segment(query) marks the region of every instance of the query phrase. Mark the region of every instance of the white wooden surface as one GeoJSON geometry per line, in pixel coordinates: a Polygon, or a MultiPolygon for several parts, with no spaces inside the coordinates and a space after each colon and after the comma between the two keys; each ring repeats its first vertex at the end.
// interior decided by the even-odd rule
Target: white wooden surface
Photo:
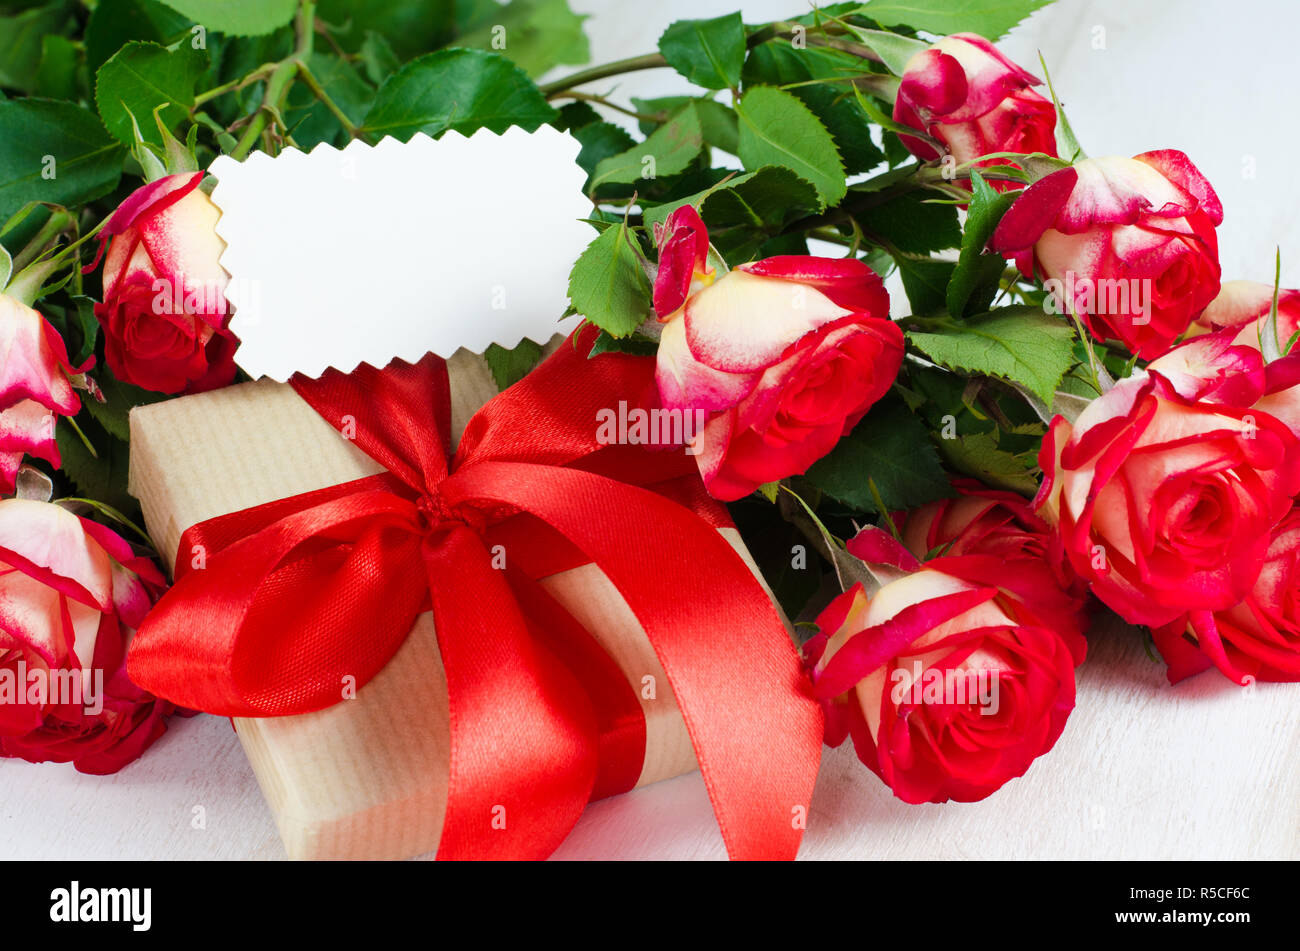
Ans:
{"type": "MultiPolygon", "coordinates": [[[[1131,631],[1105,623],[1090,636],[1090,658],[1080,672],[1078,704],[1056,749],[984,803],[914,807],[900,802],[856,760],[849,746],[825,753],[802,856],[806,858],[1300,858],[1300,685],[1260,685],[1244,692],[1211,673],[1171,688],[1131,631]]],[[[1300,219],[1295,216],[1293,162],[1300,149],[1300,125],[1287,121],[1300,5],[1278,0],[1236,0],[1228,10],[1217,0],[1064,0],[1034,16],[1002,44],[1011,55],[1031,67],[1042,48],[1085,147],[1096,156],[1174,146],[1188,152],[1213,181],[1228,211],[1221,237],[1225,277],[1269,279],[1274,244],[1283,247],[1285,282],[1299,283],[1300,219]],[[1098,26],[1104,29],[1105,49],[1094,49],[1098,26]]],[[[173,722],[166,736],[141,760],[112,778],[82,777],[68,767],[0,761],[0,858],[85,858],[280,859],[285,853],[229,723],[203,716],[173,722]]],[[[591,805],[557,858],[722,858],[724,853],[698,773],[591,805]]],[[[601,61],[650,50],[663,27],[676,18],[716,15],[735,8],[731,0],[665,0],[649,6],[627,0],[574,0],[575,7],[589,13],[594,57],[601,61]]],[[[658,70],[607,83],[621,95],[668,95],[681,90],[672,74],[658,70]]],[[[798,0],[763,0],[742,5],[748,22],[798,13],[798,0]]]]}
{"type": "MultiPolygon", "coordinates": [[[[1208,674],[1174,688],[1164,682],[1162,667],[1147,658],[1135,633],[1116,624],[1102,624],[1090,637],[1091,656],[1080,672],[1078,706],[1056,748],[983,803],[915,806],[900,802],[856,760],[849,746],[826,751],[801,856],[813,859],[984,858],[1297,858],[1300,849],[1300,685],[1261,685],[1247,692],[1208,674]]],[[[148,755],[112,778],[86,777],[60,766],[0,761],[0,857],[277,859],[285,857],[270,815],[228,721],[203,715],[192,720],[177,720],[148,755]]],[[[726,856],[698,772],[592,804],[556,858],[706,859],[726,856]]]]}

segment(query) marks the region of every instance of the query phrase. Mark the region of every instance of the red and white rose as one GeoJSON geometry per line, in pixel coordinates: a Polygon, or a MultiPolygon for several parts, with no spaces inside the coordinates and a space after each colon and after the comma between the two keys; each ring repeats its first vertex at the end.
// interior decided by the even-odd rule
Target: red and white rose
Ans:
{"type": "Polygon", "coordinates": [[[1163,354],[1219,294],[1220,276],[1216,227],[1223,221],[1222,207],[1211,185],[1182,151],[1160,150],[1135,156],[1086,159],[1049,175],[1030,186],[1005,214],[993,235],[990,247],[1010,257],[1026,277],[1042,279],[1062,308],[1077,315],[1098,340],[1120,340],[1133,354],[1148,360],[1163,354]]]}
{"type": "MultiPolygon", "coordinates": [[[[1042,81],[1003,55],[995,46],[981,36],[960,32],[944,38],[912,58],[906,65],[894,106],[893,120],[922,132],[941,143],[959,164],[998,152],[1043,153],[1056,157],[1055,131],[1056,119],[1054,104],[1032,88],[1042,81]]],[[[928,161],[939,157],[939,152],[926,140],[904,135],[899,138],[912,154],[928,161]]],[[[981,162],[986,165],[1008,164],[1003,158],[981,162]]]]}
{"type": "Polygon", "coordinates": [[[23,499],[0,500],[0,755],[40,762],[72,762],[81,773],[113,773],[135,759],[162,734],[173,706],[139,689],[125,676],[126,645],[165,583],[150,560],[135,555],[125,541],[103,525],[79,517],[57,504],[23,499]]]}
{"type": "Polygon", "coordinates": [[[103,272],[104,300],[94,310],[104,330],[106,362],[116,378],[150,390],[167,393],[200,392],[229,384],[235,375],[233,355],[238,343],[227,328],[229,310],[224,294],[229,278],[218,263],[226,245],[214,230],[221,213],[200,187],[203,172],[176,174],[146,184],[127,198],[105,225],[98,238],[107,248],[103,272]]]}
{"type": "Polygon", "coordinates": [[[1038,576],[1008,571],[1002,558],[992,555],[945,555],[921,564],[879,529],[870,528],[848,543],[850,552],[875,565],[886,582],[870,596],[860,583],[835,599],[818,617],[819,634],[804,646],[816,695],[826,712],[827,744],[835,747],[851,736],[858,757],[906,802],[980,801],[1023,772],[1058,740],[1075,702],[1075,670],[1087,651],[1073,598],[1053,588],[1045,565],[1038,576]]]}
{"type": "Polygon", "coordinates": [[[1273,529],[1261,569],[1251,590],[1241,602],[1229,608],[1216,611],[1202,611],[1152,630],[1153,641],[1168,665],[1167,674],[1171,684],[1212,667],[1242,686],[1253,680],[1300,682],[1300,508],[1292,508],[1273,529]]]}
{"type": "Polygon", "coordinates": [[[1293,495],[1300,489],[1300,441],[1287,425],[1259,407],[1277,363],[1266,368],[1258,350],[1232,343],[1232,330],[1193,338],[1089,404],[1073,425],[1058,415],[1053,421],[1038,458],[1045,477],[1036,503],[1039,514],[1057,527],[1070,564],[1102,601],[1132,624],[1167,625],[1192,613],[1232,609],[1252,591],[1269,551],[1273,527],[1291,508],[1293,495]]]}
{"type": "Polygon", "coordinates": [[[661,255],[653,300],[662,324],[656,374],[659,396],[664,408],[704,411],[706,422],[694,445],[705,488],[716,498],[734,501],[767,482],[802,473],[829,452],[893,384],[903,356],[903,334],[888,317],[888,296],[878,276],[861,260],[784,255],[742,265],[721,276],[708,264],[708,233],[694,208],[683,205],[657,232],[661,255]]]}
{"type": "Polygon", "coordinates": [[[39,313],[17,300],[0,293],[0,495],[14,492],[18,470],[25,455],[32,455],[58,466],[61,460],[55,438],[55,415],[74,416],[81,406],[70,378],[85,372],[93,364],[93,357],[80,366],[72,366],[61,337],[39,313]]]}

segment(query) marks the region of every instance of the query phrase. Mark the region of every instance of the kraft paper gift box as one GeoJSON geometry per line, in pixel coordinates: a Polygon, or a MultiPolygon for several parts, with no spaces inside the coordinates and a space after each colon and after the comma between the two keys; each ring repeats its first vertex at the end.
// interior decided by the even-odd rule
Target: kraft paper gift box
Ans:
{"type": "MultiPolygon", "coordinates": [[[[232,721],[275,819],[290,857],[300,859],[400,858],[434,852],[439,842],[448,790],[449,723],[446,681],[431,613],[420,614],[401,648],[374,679],[357,689],[355,697],[311,714],[232,721]]],[[[274,500],[376,474],[381,467],[321,418],[290,386],[267,379],[136,408],[131,415],[130,491],[140,501],[149,532],[172,568],[182,532],[198,522],[274,500]]],[[[695,770],[695,755],[663,670],[637,618],[599,568],[588,564],[543,578],[540,584],[600,642],[638,692],[646,722],[646,753],[637,786],[695,770]],[[654,691],[641,689],[653,677],[654,691]]],[[[497,392],[483,359],[462,349],[449,360],[453,442],[473,412],[497,392]]],[[[720,529],[757,576],[758,572],[734,528],[720,529]]]]}

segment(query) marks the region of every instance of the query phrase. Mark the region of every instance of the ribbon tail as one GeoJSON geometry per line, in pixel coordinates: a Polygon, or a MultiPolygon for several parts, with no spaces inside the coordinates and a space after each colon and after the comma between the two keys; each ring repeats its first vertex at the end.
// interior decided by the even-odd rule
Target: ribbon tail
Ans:
{"type": "Polygon", "coordinates": [[[591,705],[582,688],[560,662],[534,640],[507,583],[504,571],[494,568],[481,537],[464,525],[455,525],[424,543],[424,556],[429,576],[435,626],[447,676],[451,741],[448,802],[438,859],[537,859],[549,856],[573,828],[590,796],[597,771],[597,732],[591,705]]]}
{"type": "Polygon", "coordinates": [[[797,853],[820,760],[822,733],[822,710],[811,698],[796,651],[766,594],[741,558],[718,532],[689,510],[654,493],[587,472],[524,463],[488,462],[465,465],[442,485],[448,502],[483,500],[505,503],[538,516],[574,543],[604,571],[641,622],[664,667],[690,735],[729,855],[737,859],[790,859],[797,853]]]}
{"type": "Polygon", "coordinates": [[[590,798],[594,800],[626,792],[635,787],[644,767],[646,747],[646,719],[637,693],[626,674],[587,629],[538,583],[515,566],[508,570],[509,583],[522,612],[537,636],[572,673],[591,701],[598,731],[598,772],[590,798]]]}

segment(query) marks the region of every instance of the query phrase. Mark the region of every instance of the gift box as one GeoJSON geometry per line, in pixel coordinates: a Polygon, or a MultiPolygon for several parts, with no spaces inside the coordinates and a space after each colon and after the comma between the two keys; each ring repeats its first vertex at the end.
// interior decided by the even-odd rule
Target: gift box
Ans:
{"type": "MultiPolygon", "coordinates": [[[[673,621],[675,682],[691,686],[695,713],[688,730],[663,661],[625,597],[603,570],[532,515],[496,510],[476,525],[488,554],[525,565],[513,584],[522,614],[542,616],[540,628],[577,624],[604,651],[566,662],[607,714],[600,723],[598,774],[582,778],[581,755],[558,767],[520,762],[518,770],[535,772],[516,792],[517,806],[494,803],[495,784],[514,783],[514,758],[530,759],[531,747],[512,743],[510,713],[488,705],[452,712],[444,655],[458,644],[456,630],[437,631],[432,611],[421,610],[389,660],[351,686],[343,675],[336,701],[307,713],[231,718],[292,858],[400,858],[447,849],[448,796],[476,804],[457,808],[456,857],[515,857],[545,854],[565,829],[524,833],[527,843],[494,847],[493,834],[523,826],[571,825],[538,777],[572,772],[581,797],[606,795],[696,769],[695,747],[714,751],[705,777],[733,856],[785,857],[797,846],[819,754],[820,724],[815,707],[803,696],[793,647],[778,625],[761,621],[737,590],[711,590],[712,605],[682,608],[686,617],[673,621]],[[453,718],[457,730],[503,728],[495,740],[484,740],[471,768],[453,749],[453,718]],[[499,770],[502,776],[450,781],[451,759],[458,755],[463,775],[499,770]],[[623,707],[598,695],[619,678],[623,707]],[[699,626],[702,615],[719,629],[699,626]]],[[[186,531],[197,525],[225,525],[221,517],[361,480],[382,478],[384,467],[348,433],[349,413],[337,429],[294,386],[263,380],[137,408],[131,413],[131,491],[140,501],[148,529],[172,568],[186,574],[154,613],[175,616],[174,646],[159,647],[148,622],[133,647],[131,672],[153,689],[159,665],[182,690],[214,666],[207,654],[227,633],[229,612],[178,609],[175,601],[212,599],[186,586],[215,567],[218,557],[186,531]]],[[[511,453],[522,431],[545,448],[568,439],[548,413],[534,414],[523,430],[511,430],[520,408],[572,390],[573,375],[610,360],[643,384],[650,380],[640,358],[610,355],[590,362],[566,343],[540,370],[490,404],[496,420],[474,430],[478,454],[511,453]]],[[[638,473],[674,511],[689,508],[723,536],[757,580],[758,572],[722,508],[703,496],[696,477],[682,477],[683,452],[622,446],[584,458],[579,468],[638,473]]],[[[462,349],[447,362],[447,393],[429,399],[449,401],[451,442],[458,441],[471,415],[497,391],[482,359],[462,349]]],[[[667,576],[733,578],[713,554],[681,550],[667,576]]],[[[462,697],[498,674],[490,666],[456,675],[462,697]]],[[[514,720],[519,724],[568,701],[553,692],[514,720]]],[[[459,605],[447,614],[471,626],[493,605],[459,605]]],[[[187,702],[220,713],[227,708],[203,694],[187,702]]],[[[350,635],[363,645],[371,627],[363,618],[350,635]]],[[[275,665],[281,654],[269,648],[256,665],[275,665]]],[[[431,581],[443,603],[459,596],[431,581]]],[[[662,569],[650,562],[640,570],[651,576],[662,569]]],[[[664,590],[665,607],[682,591],[664,590]]],[[[643,539],[628,537],[617,543],[637,547],[643,539]]]]}

